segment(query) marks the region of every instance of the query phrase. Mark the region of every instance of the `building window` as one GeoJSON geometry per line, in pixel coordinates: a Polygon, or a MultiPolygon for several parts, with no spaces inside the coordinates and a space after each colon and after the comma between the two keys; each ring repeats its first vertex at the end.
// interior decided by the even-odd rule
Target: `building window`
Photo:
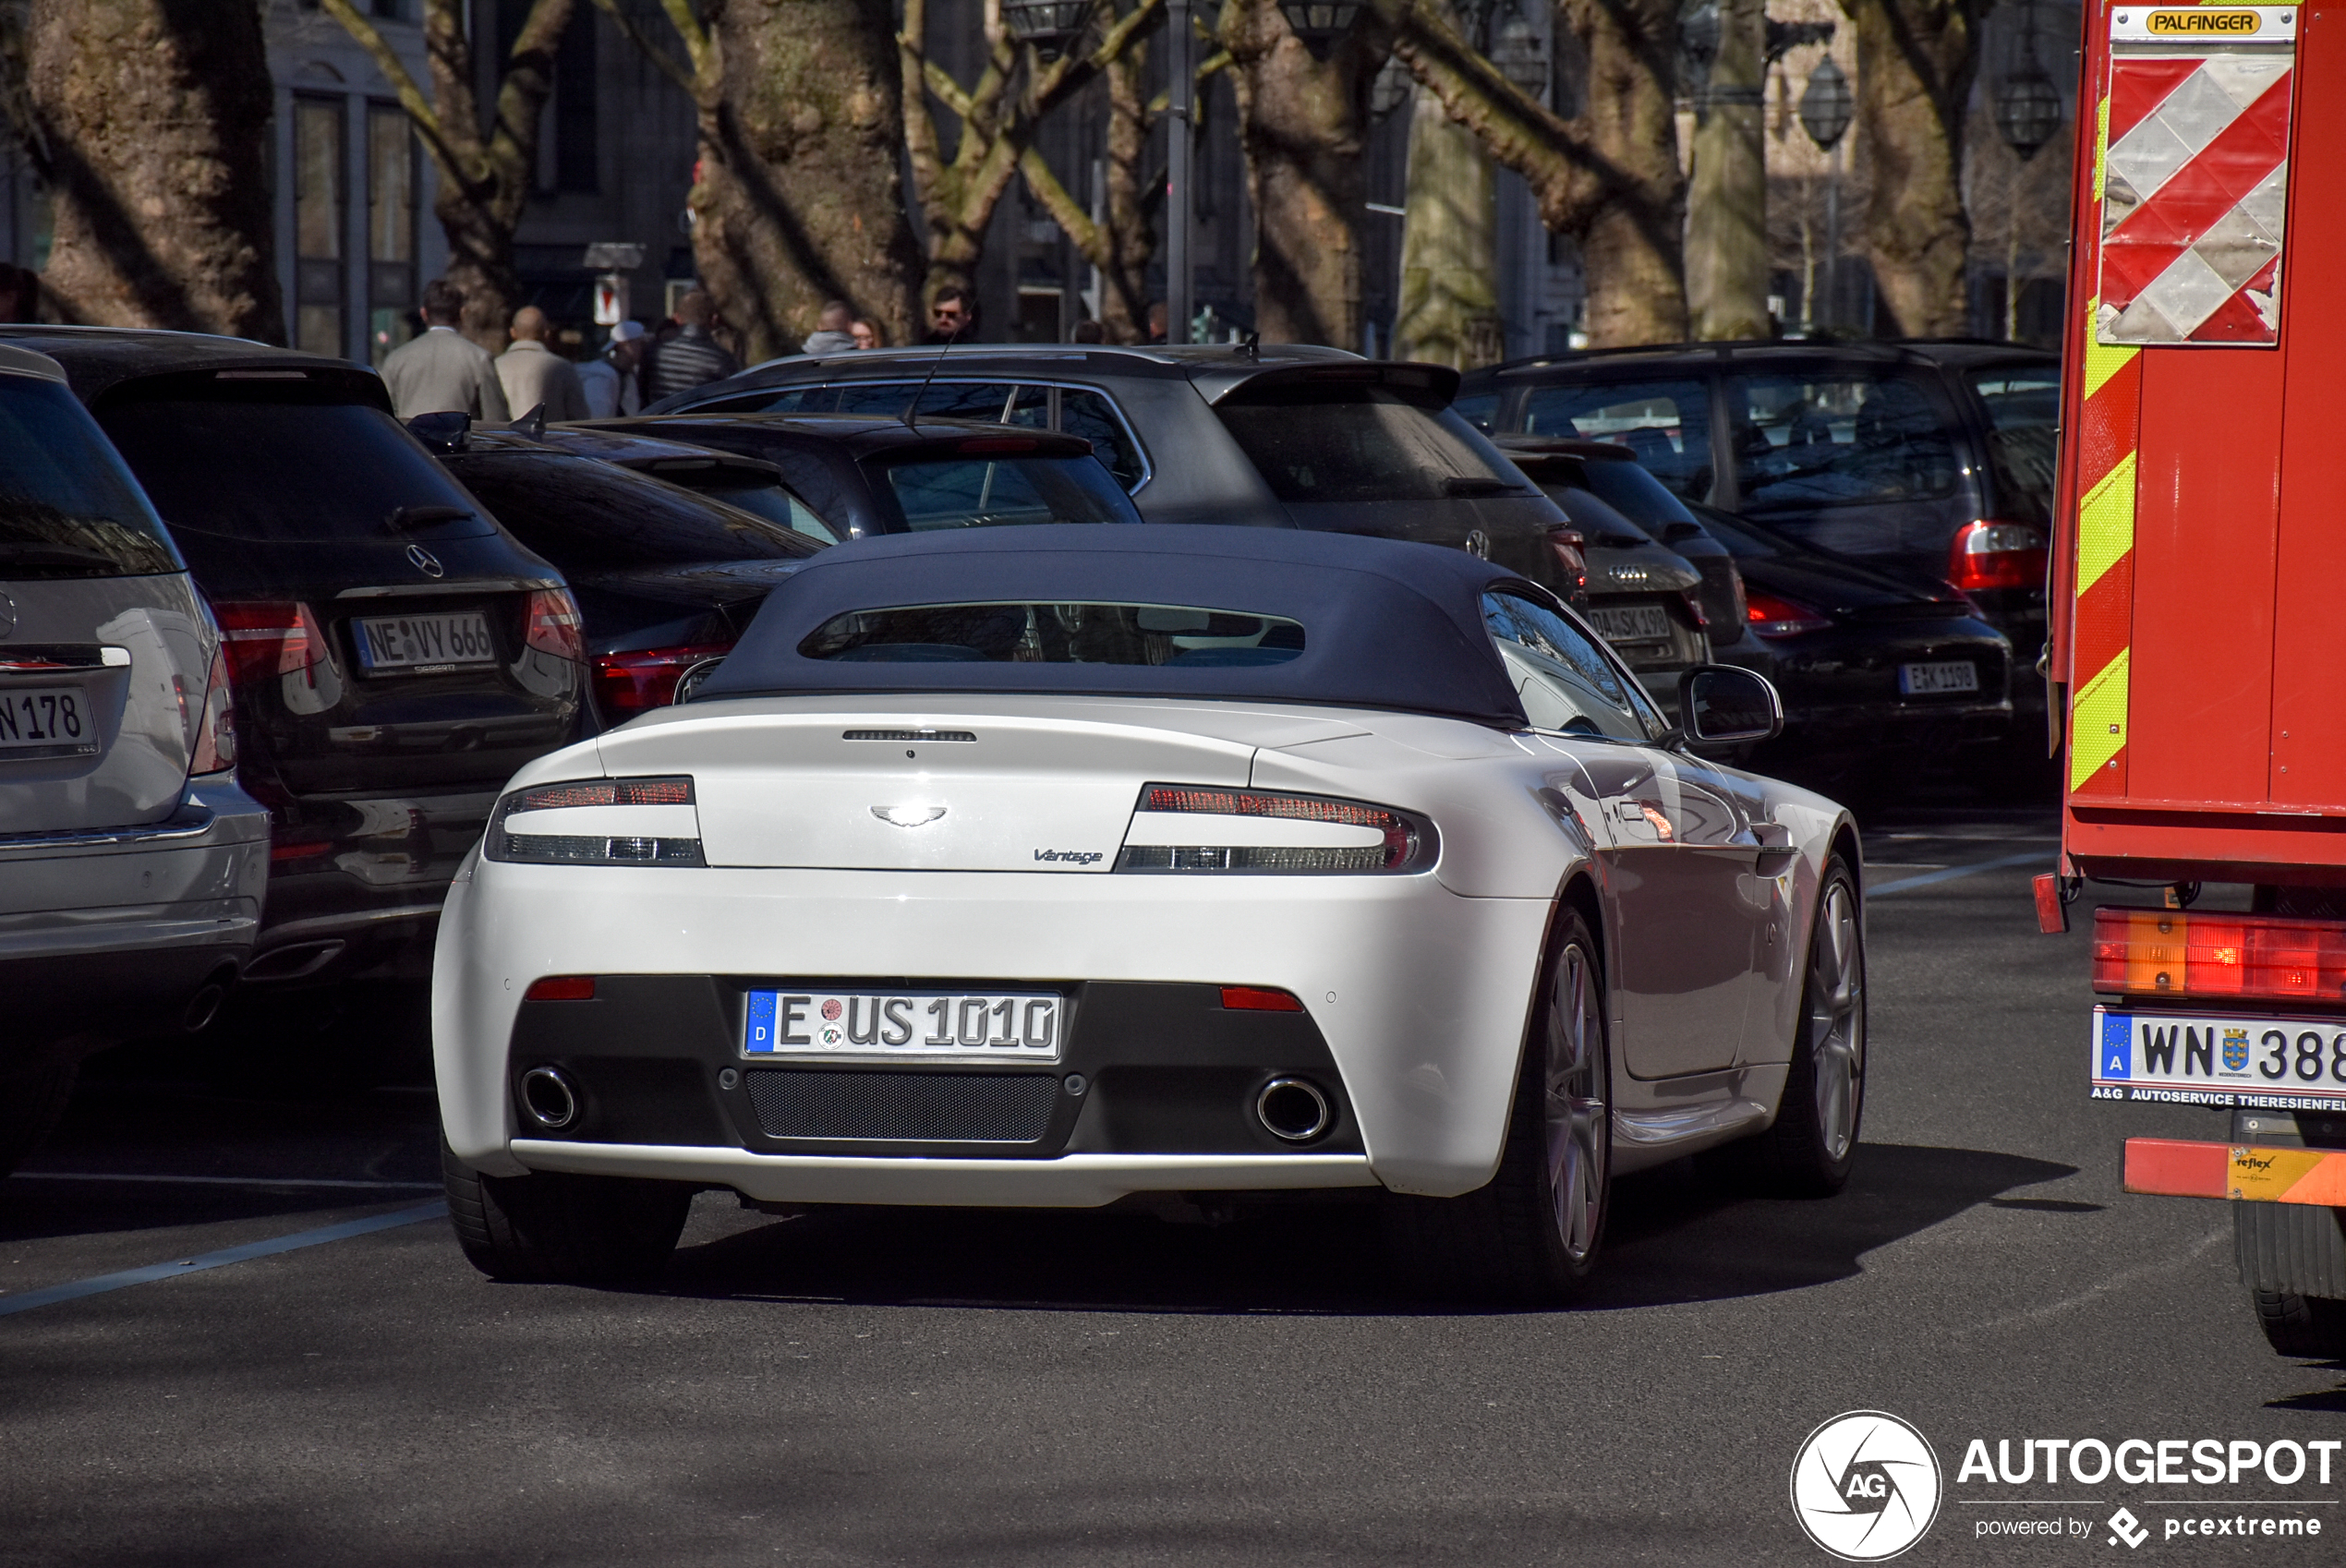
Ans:
{"type": "Polygon", "coordinates": [[[293,105],[294,120],[296,294],[295,346],[307,351],[338,356],[345,353],[344,252],[345,206],[344,103],[340,98],[296,96],[293,105]]]}
{"type": "Polygon", "coordinates": [[[593,194],[599,190],[597,25],[593,8],[582,4],[575,11],[556,52],[553,97],[554,186],[558,191],[593,194]]]}
{"type": "Polygon", "coordinates": [[[416,145],[406,115],[396,104],[369,103],[368,113],[369,352],[376,366],[412,334],[411,316],[417,298],[417,165],[416,145]]]}

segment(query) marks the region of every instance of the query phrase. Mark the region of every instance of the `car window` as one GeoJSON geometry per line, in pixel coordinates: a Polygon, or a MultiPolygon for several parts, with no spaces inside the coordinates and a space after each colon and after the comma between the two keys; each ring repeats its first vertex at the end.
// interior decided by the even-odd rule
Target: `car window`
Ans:
{"type": "Polygon", "coordinates": [[[1710,429],[1710,395],[1706,384],[1695,380],[1542,386],[1530,392],[1524,414],[1527,433],[1571,436],[1625,445],[1659,481],[1676,494],[1691,500],[1707,500],[1715,479],[1710,429]]]}
{"type": "Polygon", "coordinates": [[[847,536],[843,527],[835,527],[790,488],[779,484],[739,488],[727,488],[713,493],[723,503],[757,515],[824,545],[838,543],[847,536]]]}
{"type": "Polygon", "coordinates": [[[1097,603],[980,602],[865,609],[832,617],[800,644],[803,657],[845,662],[1001,662],[1200,667],[1258,666],[1283,663],[1300,656],[1307,645],[1304,627],[1294,620],[1195,607],[1097,603]]]}
{"type": "Polygon", "coordinates": [[[1314,391],[1312,402],[1224,400],[1215,411],[1280,501],[1303,503],[1440,500],[1522,488],[1521,476],[1485,440],[1454,412],[1427,410],[1379,387],[1357,384],[1314,391]]]}
{"type": "Polygon", "coordinates": [[[1136,488],[1148,474],[1138,445],[1109,399],[1096,391],[1021,384],[1008,416],[1010,423],[1040,428],[1053,428],[1091,440],[1097,457],[1128,490],[1136,488]],[[1058,404],[1056,423],[1051,411],[1054,396],[1058,404]]]}
{"type": "Polygon", "coordinates": [[[1493,433],[1499,399],[1497,392],[1464,394],[1454,399],[1450,408],[1476,428],[1487,434],[1493,433]]]}
{"type": "Polygon", "coordinates": [[[836,401],[836,389],[828,386],[791,386],[732,393],[725,397],[689,404],[692,413],[816,413],[831,411],[836,401]]]}
{"type": "Polygon", "coordinates": [[[1499,591],[1481,596],[1484,621],[1520,692],[1533,728],[1586,733],[1640,742],[1659,737],[1667,726],[1634,681],[1620,671],[1600,648],[1596,639],[1564,614],[1519,594],[1499,591]]]}
{"type": "Polygon", "coordinates": [[[1551,485],[1542,488],[1575,527],[1582,531],[1590,544],[1614,548],[1628,548],[1651,542],[1650,536],[1634,521],[1590,490],[1571,485],[1551,485]]]}
{"type": "Polygon", "coordinates": [[[936,380],[924,385],[925,378],[907,380],[846,382],[829,389],[837,397],[829,409],[843,414],[901,417],[918,395],[917,417],[961,419],[999,423],[1016,388],[1006,380],[972,382],[936,380]]]}
{"type": "Polygon", "coordinates": [[[2016,521],[2049,525],[2056,476],[2060,381],[2058,368],[2031,366],[1974,370],[1967,379],[1987,411],[1989,427],[1989,451],[2001,513],[2016,521]]]}
{"type": "MultiPolygon", "coordinates": [[[[1131,502],[1105,467],[1091,456],[955,454],[948,456],[915,455],[892,461],[877,458],[890,497],[912,532],[983,525],[1139,522],[1131,502]]],[[[1007,443],[1033,445],[1031,438],[1001,438],[1007,443]]]]}
{"type": "Polygon", "coordinates": [[[0,377],[0,580],[109,577],[175,573],[184,569],[154,510],[81,404],[58,382],[12,373],[0,377]]]}
{"type": "Polygon", "coordinates": [[[98,416],[171,529],[269,543],[383,538],[393,512],[404,507],[450,507],[463,514],[411,531],[421,539],[490,534],[494,525],[476,515],[469,498],[387,411],[363,404],[272,400],[263,382],[203,396],[108,403],[98,416]]]}
{"type": "Polygon", "coordinates": [[[1903,374],[1834,370],[1812,375],[1796,373],[1744,375],[1731,381],[1729,400],[1741,505],[1756,513],[1836,504],[1899,502],[1950,495],[1957,476],[1956,455],[1944,414],[1917,380],[1903,374]]]}
{"type": "Polygon", "coordinates": [[[593,460],[545,453],[508,453],[451,458],[450,465],[514,536],[565,572],[605,572],[712,562],[804,559],[820,546],[768,519],[653,478],[593,460]]]}
{"type": "Polygon", "coordinates": [[[1588,487],[1639,526],[1658,538],[1674,524],[1698,521],[1680,499],[1638,463],[1616,460],[1590,460],[1584,464],[1588,487]]]}

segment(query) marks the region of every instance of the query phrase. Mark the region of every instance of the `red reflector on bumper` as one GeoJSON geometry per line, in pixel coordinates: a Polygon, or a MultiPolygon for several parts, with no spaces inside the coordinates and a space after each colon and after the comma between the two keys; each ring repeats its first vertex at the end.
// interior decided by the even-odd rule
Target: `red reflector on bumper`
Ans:
{"type": "Polygon", "coordinates": [[[2138,1138],[2125,1140],[2122,1189],[2130,1193],[2219,1199],[2226,1197],[2231,1151],[2228,1145],[2183,1140],[2138,1138]]]}
{"type": "Polygon", "coordinates": [[[596,982],[594,976],[543,976],[529,985],[525,996],[526,1001],[559,1001],[593,999],[596,993],[596,982]]]}
{"type": "Polygon", "coordinates": [[[1221,1005],[1225,1009],[1300,1012],[1304,1010],[1302,1003],[1290,993],[1276,989],[1240,986],[1221,987],[1221,1005]]]}
{"type": "Polygon", "coordinates": [[[2054,872],[2035,875],[2032,885],[2040,932],[2046,934],[2062,934],[2068,931],[2069,925],[2066,905],[2062,896],[2060,875],[2054,872]]]}

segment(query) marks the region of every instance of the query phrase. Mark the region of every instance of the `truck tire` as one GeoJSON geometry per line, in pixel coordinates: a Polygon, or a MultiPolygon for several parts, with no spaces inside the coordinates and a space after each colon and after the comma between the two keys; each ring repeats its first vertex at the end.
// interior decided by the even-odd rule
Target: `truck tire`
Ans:
{"type": "Polygon", "coordinates": [[[484,1274],[508,1282],[607,1283],[649,1278],[663,1269],[683,1229],[695,1188],[683,1183],[545,1172],[516,1177],[490,1177],[460,1164],[443,1140],[443,1171],[452,1222],[466,1259],[484,1274]]]}
{"type": "Polygon", "coordinates": [[[1499,1168],[1486,1186],[1456,1198],[1397,1197],[1390,1212],[1404,1260],[1435,1292],[1501,1301],[1545,1304],[1566,1298],[1593,1271],[1610,1206],[1611,1084],[1602,957],[1582,915],[1567,908],[1560,912],[1509,1112],[1499,1168]]]}
{"type": "Polygon", "coordinates": [[[2329,1358],[2346,1357],[2346,1300],[2304,1296],[2296,1293],[2251,1289],[2251,1300],[2259,1326],[2272,1349],[2281,1356],[2306,1358],[2329,1358]]]}

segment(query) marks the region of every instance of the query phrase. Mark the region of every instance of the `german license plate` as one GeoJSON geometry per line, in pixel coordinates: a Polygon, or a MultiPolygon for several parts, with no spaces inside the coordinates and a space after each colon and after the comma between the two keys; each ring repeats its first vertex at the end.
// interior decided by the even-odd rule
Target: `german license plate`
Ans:
{"type": "Polygon", "coordinates": [[[2215,1105],[2279,1108],[2334,1108],[2346,1104],[2346,1019],[2158,1013],[2098,1007],[2095,1007],[2092,1080],[2095,1097],[2215,1105]]]}
{"type": "Polygon", "coordinates": [[[1636,605],[1622,607],[1596,607],[1589,612],[1590,620],[1599,633],[1610,643],[1668,642],[1672,632],[1671,621],[1666,609],[1655,605],[1636,605]]]}
{"type": "Polygon", "coordinates": [[[55,756],[93,754],[97,749],[97,735],[85,692],[76,686],[0,689],[0,753],[17,755],[55,756]]]}
{"type": "Polygon", "coordinates": [[[749,991],[743,1048],[748,1055],[882,1059],[913,1057],[1055,1062],[1059,1059],[1062,997],[1053,994],[756,990],[749,991]]]}
{"type": "Polygon", "coordinates": [[[495,664],[497,656],[485,614],[478,612],[362,618],[356,622],[357,645],[363,666],[370,672],[392,669],[417,671],[495,664]]]}
{"type": "Polygon", "coordinates": [[[1899,690],[1905,695],[1957,694],[1976,694],[1979,689],[1977,668],[1970,660],[1905,663],[1899,667],[1899,690]]]}

